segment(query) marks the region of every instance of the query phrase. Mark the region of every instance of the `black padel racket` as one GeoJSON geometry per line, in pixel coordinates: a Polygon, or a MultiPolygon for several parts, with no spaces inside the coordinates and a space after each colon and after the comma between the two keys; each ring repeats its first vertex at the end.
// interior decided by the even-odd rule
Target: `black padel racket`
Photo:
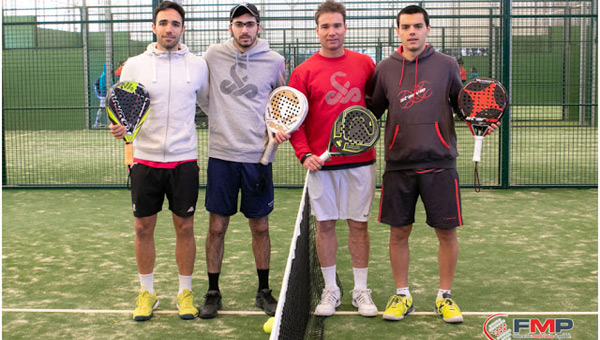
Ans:
{"type": "Polygon", "coordinates": [[[344,110],[336,119],[333,125],[327,150],[319,157],[324,161],[328,160],[331,156],[350,155],[359,154],[369,150],[376,142],[380,135],[380,127],[377,118],[366,108],[359,106],[351,106],[344,110]]]}
{"type": "Polygon", "coordinates": [[[308,101],[303,93],[291,87],[285,86],[276,88],[270,95],[265,112],[265,120],[267,127],[268,143],[260,161],[260,164],[267,165],[270,157],[275,147],[273,136],[279,131],[290,134],[298,129],[302,124],[308,111],[308,101]]]}
{"type": "Polygon", "coordinates": [[[467,123],[475,139],[475,143],[473,157],[475,164],[474,176],[475,182],[475,190],[479,192],[480,184],[477,168],[477,164],[481,161],[481,152],[483,140],[492,124],[498,123],[504,112],[508,101],[506,90],[500,82],[490,78],[475,78],[467,83],[462,89],[459,94],[458,102],[466,123],[467,123]]]}
{"type": "Polygon", "coordinates": [[[145,119],[150,105],[150,97],[148,92],[141,83],[129,81],[124,81],[113,85],[109,90],[107,96],[107,106],[106,106],[108,117],[112,123],[125,126],[127,131],[124,137],[125,145],[125,159],[124,163],[130,167],[133,163],[133,142],[145,119]]]}

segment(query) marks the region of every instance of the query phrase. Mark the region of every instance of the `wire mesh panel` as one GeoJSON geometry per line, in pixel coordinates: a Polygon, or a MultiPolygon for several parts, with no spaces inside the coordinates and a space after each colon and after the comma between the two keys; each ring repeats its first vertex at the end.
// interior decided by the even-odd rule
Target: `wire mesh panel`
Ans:
{"type": "MultiPolygon", "coordinates": [[[[468,75],[497,78],[508,86],[510,105],[500,132],[486,137],[479,172],[483,186],[597,186],[597,1],[478,1],[424,1],[420,3],[431,15],[431,32],[427,40],[437,50],[456,58],[468,75]]],[[[6,0],[3,4],[3,186],[71,186],[118,187],[126,185],[126,170],[121,164],[123,148],[106,130],[107,121],[102,102],[105,89],[118,80],[118,67],[130,57],[142,53],[153,39],[151,28],[152,5],[159,1],[91,0],[22,1],[6,0]]],[[[286,58],[286,75],[320,48],[315,29],[314,13],[320,1],[301,2],[278,0],[263,0],[256,3],[261,11],[262,38],[286,58]]],[[[394,29],[397,13],[410,1],[346,1],[348,30],[345,47],[371,56],[376,63],[389,56],[401,44],[394,29]]],[[[184,2],[186,31],[181,41],[199,56],[212,44],[228,40],[229,11],[235,2],[212,1],[184,2]]],[[[287,187],[301,186],[305,173],[287,142],[279,148],[273,169],[275,185],[287,187]]],[[[460,155],[457,164],[463,186],[473,186],[472,137],[464,122],[455,121],[460,155]]],[[[197,107],[198,153],[201,181],[204,186],[208,134],[206,114],[197,107]]],[[[379,176],[384,169],[382,142],[377,145],[379,176]]]]}

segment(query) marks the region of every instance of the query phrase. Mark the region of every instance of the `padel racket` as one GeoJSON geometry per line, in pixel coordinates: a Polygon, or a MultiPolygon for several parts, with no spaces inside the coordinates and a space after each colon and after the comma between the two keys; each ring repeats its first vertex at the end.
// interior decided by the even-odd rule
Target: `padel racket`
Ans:
{"type": "Polygon", "coordinates": [[[112,123],[125,126],[127,130],[124,137],[125,145],[125,159],[124,163],[130,167],[133,163],[133,142],[145,119],[150,105],[150,97],[148,92],[141,83],[129,81],[124,81],[113,85],[109,90],[107,96],[108,101],[106,106],[108,117],[112,123]]]}
{"type": "Polygon", "coordinates": [[[268,165],[269,159],[275,148],[274,136],[278,131],[290,134],[295,131],[300,127],[304,120],[308,111],[308,101],[303,93],[291,87],[285,86],[280,86],[271,92],[265,111],[265,120],[267,127],[268,143],[259,163],[264,165],[268,165]]]}
{"type": "Polygon", "coordinates": [[[474,177],[475,175],[475,190],[478,191],[480,186],[477,165],[481,160],[481,152],[483,140],[492,124],[498,123],[504,112],[508,101],[506,91],[502,84],[494,79],[486,78],[475,78],[467,83],[459,93],[458,102],[466,123],[467,123],[475,139],[475,143],[473,157],[475,164],[474,177]]]}
{"type": "Polygon", "coordinates": [[[380,127],[377,118],[366,108],[359,106],[351,106],[344,110],[336,119],[333,125],[327,150],[319,157],[324,161],[328,160],[331,156],[350,155],[359,154],[369,150],[376,142],[380,135],[380,127]]]}

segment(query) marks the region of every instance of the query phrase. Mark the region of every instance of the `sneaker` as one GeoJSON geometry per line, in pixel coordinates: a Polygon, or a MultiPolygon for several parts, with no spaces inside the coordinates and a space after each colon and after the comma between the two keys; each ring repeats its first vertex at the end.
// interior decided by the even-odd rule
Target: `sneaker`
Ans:
{"type": "Polygon", "coordinates": [[[383,318],[387,320],[396,321],[402,320],[405,316],[413,312],[414,312],[414,308],[412,296],[407,298],[405,295],[394,295],[389,298],[383,317],[383,318]]]}
{"type": "Polygon", "coordinates": [[[136,321],[145,321],[150,319],[153,315],[153,310],[157,308],[159,304],[156,294],[150,294],[148,290],[144,290],[139,293],[136,303],[136,308],[133,313],[133,319],[136,321]]]}
{"type": "Polygon", "coordinates": [[[187,289],[184,289],[182,293],[177,295],[177,307],[179,311],[178,314],[181,319],[187,320],[191,320],[197,317],[200,312],[194,307],[193,302],[193,293],[187,289]]]}
{"type": "Polygon", "coordinates": [[[463,317],[461,312],[459,308],[452,299],[450,294],[444,293],[442,299],[436,299],[436,306],[435,310],[439,316],[440,314],[444,321],[450,323],[459,323],[463,322],[463,317]]]}
{"type": "Polygon", "coordinates": [[[276,299],[272,295],[272,290],[266,288],[257,292],[255,300],[255,306],[259,308],[264,310],[266,314],[270,316],[274,316],[277,307],[277,303],[276,299]]]}
{"type": "Polygon", "coordinates": [[[363,290],[352,290],[352,305],[358,308],[358,313],[362,316],[369,317],[373,317],[378,314],[378,310],[371,297],[371,289],[367,289],[363,290]]]}
{"type": "Polygon", "coordinates": [[[322,293],[321,300],[319,304],[315,310],[314,315],[321,316],[330,316],[334,314],[335,308],[339,306],[341,302],[340,301],[340,291],[338,287],[333,288],[325,288],[322,293]]]}
{"type": "Polygon", "coordinates": [[[218,312],[222,307],[222,301],[221,303],[222,297],[220,291],[214,290],[209,290],[205,296],[205,301],[201,307],[200,314],[200,318],[205,319],[209,319],[213,318],[217,316],[218,312]]]}

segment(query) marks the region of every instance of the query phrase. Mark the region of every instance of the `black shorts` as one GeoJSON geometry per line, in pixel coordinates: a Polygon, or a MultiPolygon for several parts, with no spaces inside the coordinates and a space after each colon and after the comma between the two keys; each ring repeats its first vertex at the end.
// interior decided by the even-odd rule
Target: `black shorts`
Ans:
{"type": "Polygon", "coordinates": [[[398,227],[413,224],[416,204],[420,195],[424,205],[427,217],[426,223],[432,227],[441,229],[457,227],[463,224],[461,208],[460,188],[456,169],[430,169],[426,170],[406,170],[385,172],[383,176],[379,217],[379,222],[398,227]]]}
{"type": "Polygon", "coordinates": [[[131,193],[133,213],[135,217],[147,217],[156,214],[162,210],[165,194],[169,202],[169,209],[176,215],[182,217],[188,217],[193,216],[196,209],[196,203],[198,198],[199,176],[199,169],[196,161],[190,161],[179,165],[173,169],[154,168],[138,163],[134,164],[131,168],[131,193]]]}
{"type": "Polygon", "coordinates": [[[209,212],[224,216],[231,216],[237,212],[238,204],[238,197],[241,190],[241,197],[240,210],[246,218],[259,218],[270,215],[274,206],[274,191],[272,177],[272,164],[264,165],[257,163],[244,163],[227,161],[209,157],[207,171],[207,183],[205,199],[205,207],[209,212]]]}

